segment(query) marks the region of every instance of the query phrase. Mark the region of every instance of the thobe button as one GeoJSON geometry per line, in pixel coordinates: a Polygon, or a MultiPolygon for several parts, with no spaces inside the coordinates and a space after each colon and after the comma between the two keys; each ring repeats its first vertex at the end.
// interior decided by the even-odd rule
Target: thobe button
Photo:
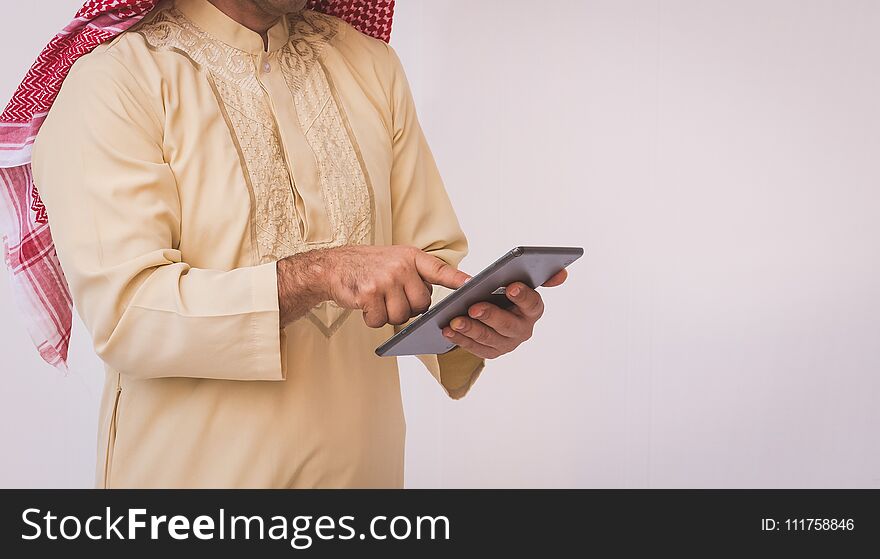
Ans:
{"type": "Polygon", "coordinates": [[[262,72],[265,73],[269,73],[271,70],[271,63],[268,61],[264,61],[262,65],[262,72]]]}

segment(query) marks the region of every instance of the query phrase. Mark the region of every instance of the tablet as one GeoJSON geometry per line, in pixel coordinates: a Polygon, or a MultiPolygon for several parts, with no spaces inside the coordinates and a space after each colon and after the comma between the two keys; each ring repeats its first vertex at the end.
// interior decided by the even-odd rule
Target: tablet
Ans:
{"type": "Polygon", "coordinates": [[[502,307],[509,307],[514,304],[504,294],[505,287],[515,282],[522,282],[534,288],[542,284],[583,255],[583,247],[542,247],[520,246],[511,250],[390,338],[375,350],[378,356],[390,356],[444,354],[457,346],[442,335],[442,330],[454,317],[467,315],[468,309],[476,303],[486,301],[502,307]]]}

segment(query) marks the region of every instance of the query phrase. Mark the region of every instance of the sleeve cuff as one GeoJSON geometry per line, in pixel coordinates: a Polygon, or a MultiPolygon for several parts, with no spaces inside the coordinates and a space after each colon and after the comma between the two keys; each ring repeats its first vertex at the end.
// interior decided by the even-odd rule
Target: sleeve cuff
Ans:
{"type": "Polygon", "coordinates": [[[419,358],[441,385],[449,397],[457,400],[463,398],[469,391],[485,367],[485,361],[458,347],[445,354],[419,356],[419,358]]]}
{"type": "Polygon", "coordinates": [[[277,262],[270,262],[254,268],[252,278],[252,288],[254,311],[251,316],[252,336],[251,341],[253,365],[249,380],[262,380],[273,381],[284,380],[286,375],[286,335],[280,327],[280,315],[277,282],[277,262]]]}

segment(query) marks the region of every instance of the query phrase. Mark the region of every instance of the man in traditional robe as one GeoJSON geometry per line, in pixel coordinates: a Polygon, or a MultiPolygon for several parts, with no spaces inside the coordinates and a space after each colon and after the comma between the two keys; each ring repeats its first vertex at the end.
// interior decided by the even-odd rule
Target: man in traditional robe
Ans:
{"type": "MultiPolygon", "coordinates": [[[[396,360],[377,357],[373,351],[401,324],[429,308],[432,284],[456,289],[469,277],[456,269],[468,247],[417,119],[413,99],[398,57],[387,44],[358,32],[342,20],[304,8],[299,0],[166,0],[133,27],[75,61],[33,146],[33,179],[46,206],[59,258],[79,313],[107,370],[101,409],[97,482],[100,487],[402,487],[405,428],[396,360]]],[[[539,294],[524,284],[514,284],[506,291],[516,306],[510,311],[479,303],[443,331],[458,347],[447,354],[420,357],[451,398],[461,398],[478,378],[485,360],[509,352],[528,338],[544,307],[539,294]]]]}

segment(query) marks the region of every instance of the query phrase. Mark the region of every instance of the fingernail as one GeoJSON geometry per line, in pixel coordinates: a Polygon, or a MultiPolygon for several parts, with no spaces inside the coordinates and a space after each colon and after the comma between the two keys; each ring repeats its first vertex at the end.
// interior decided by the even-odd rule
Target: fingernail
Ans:
{"type": "Polygon", "coordinates": [[[459,331],[464,329],[465,325],[465,323],[463,319],[454,319],[451,324],[452,328],[459,331]]]}
{"type": "Polygon", "coordinates": [[[453,338],[455,333],[450,330],[445,330],[443,333],[445,337],[449,338],[453,338]]]}
{"type": "Polygon", "coordinates": [[[511,296],[515,297],[519,296],[521,292],[521,288],[517,286],[514,286],[507,291],[509,292],[511,296]]]}
{"type": "Polygon", "coordinates": [[[484,308],[480,308],[475,312],[473,316],[476,318],[482,318],[486,313],[484,308]]]}

